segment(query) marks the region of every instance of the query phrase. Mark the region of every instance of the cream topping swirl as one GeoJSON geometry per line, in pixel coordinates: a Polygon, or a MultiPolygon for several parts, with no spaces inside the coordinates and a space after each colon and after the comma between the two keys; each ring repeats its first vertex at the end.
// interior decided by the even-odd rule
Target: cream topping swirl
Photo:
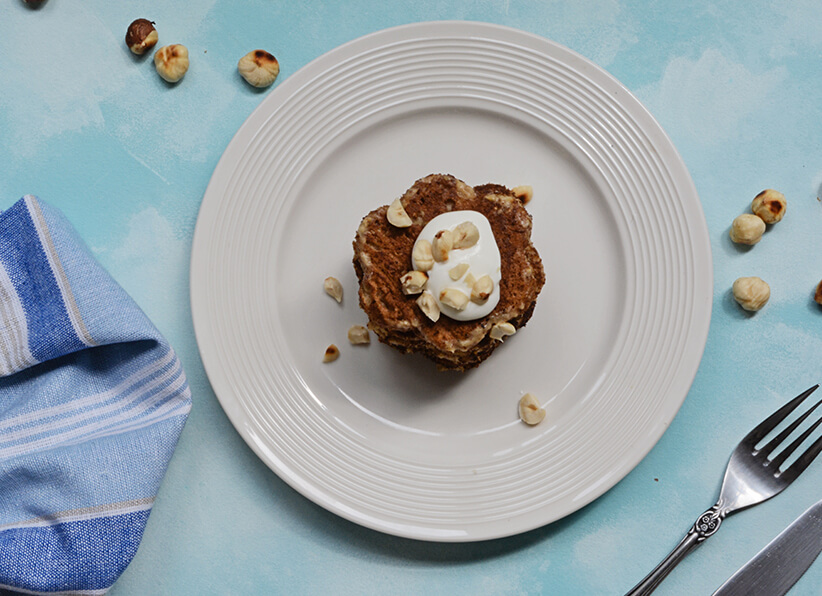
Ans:
{"type": "MultiPolygon", "coordinates": [[[[421,231],[415,242],[415,247],[423,240],[433,243],[437,233],[443,230],[453,231],[461,224],[468,221],[476,227],[480,235],[476,243],[465,248],[454,248],[449,251],[447,260],[434,262],[433,267],[427,271],[428,278],[426,289],[433,295],[442,313],[452,319],[461,321],[476,320],[489,314],[497,304],[500,296],[499,285],[501,278],[501,260],[499,250],[490,223],[485,216],[476,211],[464,210],[443,213],[433,218],[421,231]],[[470,298],[474,284],[485,276],[489,276],[494,285],[486,300],[477,299],[469,300],[464,309],[459,310],[443,302],[441,296],[448,290],[455,290],[461,292],[470,298]],[[452,276],[459,276],[453,280],[452,276]]],[[[412,258],[412,269],[417,268],[412,258]]]]}

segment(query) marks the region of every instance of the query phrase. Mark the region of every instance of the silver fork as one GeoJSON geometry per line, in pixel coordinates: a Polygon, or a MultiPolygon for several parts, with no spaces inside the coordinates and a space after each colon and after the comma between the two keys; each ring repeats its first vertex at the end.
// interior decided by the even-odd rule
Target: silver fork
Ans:
{"type": "Polygon", "coordinates": [[[707,511],[701,514],[683,539],[665,559],[625,596],[637,596],[650,594],[685,556],[717,531],[725,517],[733,513],[760,503],[778,494],[794,481],[809,465],[822,450],[822,437],[818,438],[785,470],[779,471],[782,465],[816,429],[822,422],[822,416],[773,458],[769,458],[810,415],[822,402],[817,402],[759,450],[755,447],[759,443],[794,411],[820,385],[815,385],[792,400],[767,418],[742,439],[733,452],[727,467],[717,503],[707,511]]]}

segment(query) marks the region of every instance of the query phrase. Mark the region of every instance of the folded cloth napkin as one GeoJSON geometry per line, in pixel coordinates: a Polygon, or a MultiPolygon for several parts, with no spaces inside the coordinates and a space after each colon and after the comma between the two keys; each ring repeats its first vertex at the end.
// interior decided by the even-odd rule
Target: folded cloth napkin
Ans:
{"type": "Polygon", "coordinates": [[[176,354],[139,308],[95,260],[66,219],[57,210],[28,195],[0,214],[0,593],[11,591],[27,594],[104,594],[134,557],[154,499],[190,409],[190,390],[176,354]]]}

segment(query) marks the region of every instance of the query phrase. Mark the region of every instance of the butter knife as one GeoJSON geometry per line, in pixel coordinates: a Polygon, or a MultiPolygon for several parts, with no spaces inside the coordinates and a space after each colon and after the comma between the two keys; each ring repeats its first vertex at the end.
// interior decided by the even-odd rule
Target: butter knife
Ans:
{"type": "Polygon", "coordinates": [[[822,501],[818,501],[806,511],[722,585],[712,596],[783,596],[798,580],[815,560],[822,549],[822,501]]]}

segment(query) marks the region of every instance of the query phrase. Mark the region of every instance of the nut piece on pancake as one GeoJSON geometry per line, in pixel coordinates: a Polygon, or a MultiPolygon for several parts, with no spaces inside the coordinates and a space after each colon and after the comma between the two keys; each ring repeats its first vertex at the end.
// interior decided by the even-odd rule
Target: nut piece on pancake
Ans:
{"type": "Polygon", "coordinates": [[[432,243],[432,251],[433,257],[436,262],[444,262],[448,260],[450,251],[454,248],[453,233],[449,230],[441,230],[436,234],[432,243]]]}
{"type": "Polygon", "coordinates": [[[437,322],[440,318],[441,312],[437,303],[433,296],[430,292],[424,291],[416,301],[416,303],[425,315],[433,322],[437,322]]]}
{"type": "Polygon", "coordinates": [[[405,228],[411,226],[413,222],[412,221],[405,210],[400,199],[395,199],[388,208],[386,215],[387,219],[391,225],[400,228],[405,228]]]}
{"type": "Polygon", "coordinates": [[[408,295],[414,295],[419,294],[424,290],[429,277],[424,272],[415,270],[407,273],[400,278],[401,285],[403,294],[408,295]]]}
{"type": "Polygon", "coordinates": [[[493,290],[493,281],[489,275],[483,275],[480,279],[476,280],[472,285],[470,300],[476,303],[484,303],[490,296],[493,290]]]}
{"type": "Polygon", "coordinates": [[[507,336],[514,335],[516,332],[516,328],[510,323],[506,322],[502,322],[494,325],[491,329],[489,336],[493,339],[502,341],[507,336]]]}
{"type": "Polygon", "coordinates": [[[527,205],[531,201],[533,197],[533,190],[532,186],[528,185],[523,185],[512,188],[512,192],[518,199],[522,201],[523,205],[527,205]]]}
{"type": "Polygon", "coordinates": [[[433,248],[431,243],[426,240],[422,240],[414,245],[412,256],[413,264],[416,270],[424,272],[433,268],[434,264],[433,248]]]}
{"type": "Polygon", "coordinates": [[[354,241],[354,266],[359,282],[359,303],[368,318],[368,327],[383,342],[405,353],[418,352],[434,361],[440,369],[465,370],[478,366],[502,343],[501,339],[523,328],[533,313],[537,298],[545,282],[542,260],[531,242],[532,221],[521,198],[505,186],[490,184],[472,187],[450,175],[433,174],[419,180],[390,206],[385,205],[366,215],[361,222],[354,241]],[[422,240],[415,244],[423,229],[435,217],[455,211],[475,211],[482,215],[490,226],[500,256],[496,287],[482,278],[492,271],[460,267],[466,253],[482,248],[488,241],[472,222],[455,225],[434,237],[429,249],[422,240]],[[418,294],[405,294],[402,280],[411,268],[430,277],[438,267],[445,270],[446,290],[430,291],[432,282],[418,294]],[[493,291],[499,294],[497,302],[487,301],[489,313],[472,320],[457,320],[452,318],[464,301],[455,292],[461,293],[472,310],[478,306],[470,300],[473,286],[478,284],[476,300],[493,291]]]}

